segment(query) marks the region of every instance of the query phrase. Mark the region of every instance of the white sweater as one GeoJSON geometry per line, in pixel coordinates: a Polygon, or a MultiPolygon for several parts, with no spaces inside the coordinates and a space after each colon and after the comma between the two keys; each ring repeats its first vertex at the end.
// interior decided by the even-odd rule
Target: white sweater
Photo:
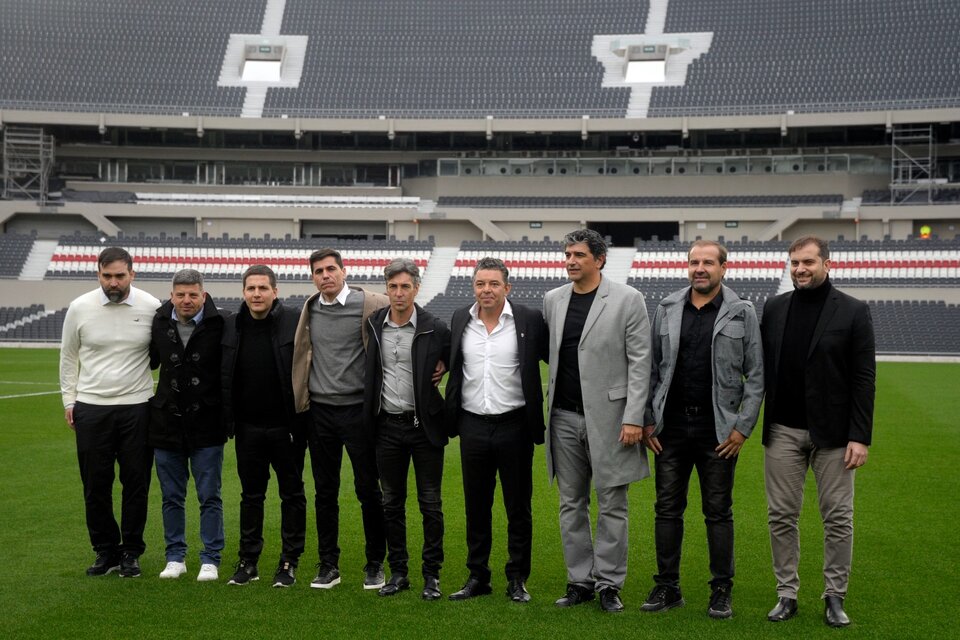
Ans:
{"type": "Polygon", "coordinates": [[[103,302],[107,299],[100,288],[78,297],[70,304],[64,320],[60,358],[60,385],[64,406],[79,402],[97,405],[115,405],[144,403],[153,395],[153,381],[149,366],[149,349],[152,321],[160,302],[147,292],[132,287],[127,299],[120,303],[103,302]]]}

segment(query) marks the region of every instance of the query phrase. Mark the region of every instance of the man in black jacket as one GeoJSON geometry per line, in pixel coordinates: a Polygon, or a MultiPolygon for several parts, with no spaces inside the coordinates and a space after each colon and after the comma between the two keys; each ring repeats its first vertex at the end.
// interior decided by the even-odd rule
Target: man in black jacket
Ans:
{"type": "Polygon", "coordinates": [[[246,270],[243,277],[243,302],[237,315],[224,325],[222,365],[223,410],[228,432],[236,434],[237,471],[241,482],[239,561],[229,584],[242,585],[259,578],[257,563],[263,547],[263,509],[271,466],[276,474],[281,504],[281,529],[282,551],[273,587],[289,587],[295,583],[295,571],[305,543],[306,505],[302,477],[305,442],[301,421],[294,409],[292,378],[293,342],[298,319],[297,310],[281,304],[277,298],[276,276],[270,267],[255,265],[246,270]]]}
{"type": "Polygon", "coordinates": [[[391,596],[409,588],[405,511],[408,469],[412,459],[415,473],[418,501],[423,520],[422,574],[424,578],[423,600],[435,600],[441,597],[439,574],[443,559],[443,520],[441,490],[445,446],[448,440],[444,422],[443,400],[433,380],[438,362],[447,360],[451,334],[444,323],[414,303],[420,284],[420,271],[415,262],[406,258],[396,258],[385,267],[384,274],[390,305],[379,310],[367,319],[370,342],[366,353],[364,411],[365,426],[375,439],[377,463],[383,495],[386,534],[391,576],[378,593],[382,596],[391,596]]]}
{"type": "Polygon", "coordinates": [[[170,299],[160,307],[152,323],[150,351],[152,368],[161,367],[156,393],[150,400],[151,414],[148,443],[154,448],[157,475],[163,498],[162,512],[167,563],[159,578],[177,578],[186,573],[185,501],[188,480],[192,471],[200,509],[200,537],[203,544],[197,581],[217,581],[224,540],[221,479],[224,444],[226,440],[220,409],[220,392],[221,340],[224,320],[213,301],[203,290],[203,276],[197,271],[185,268],[174,275],[170,299]]]}
{"type": "Polygon", "coordinates": [[[824,526],[824,578],[825,622],[832,627],[846,626],[850,622],[843,608],[852,560],[854,471],[865,464],[871,442],[875,391],[875,349],[874,332],[868,305],[833,288],[828,277],[830,262],[827,242],[811,235],[795,240],[788,250],[790,271],[795,290],[770,299],[765,306],[761,329],[763,346],[766,396],[764,415],[765,477],[769,525],[778,603],[768,614],[769,621],[779,622],[793,617],[797,611],[799,544],[798,522],[807,470],[812,467],[816,479],[819,507],[824,526]]]}
{"type": "Polygon", "coordinates": [[[489,559],[492,542],[491,512],[498,473],[508,520],[507,533],[508,561],[505,568],[508,598],[523,604],[531,599],[525,585],[531,569],[532,527],[532,465],[534,445],[544,443],[543,398],[539,362],[547,359],[548,333],[541,313],[507,300],[510,291],[509,272],[501,259],[483,258],[476,265],[473,278],[476,303],[455,311],[451,323],[450,376],[447,383],[446,400],[449,424],[460,437],[461,459],[466,511],[469,578],[460,590],[450,595],[450,600],[462,600],[491,593],[489,559]]]}

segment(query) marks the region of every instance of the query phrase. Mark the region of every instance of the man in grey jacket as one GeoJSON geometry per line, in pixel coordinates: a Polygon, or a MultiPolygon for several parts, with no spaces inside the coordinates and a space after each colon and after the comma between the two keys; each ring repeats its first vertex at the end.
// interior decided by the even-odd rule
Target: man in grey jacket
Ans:
{"type": "Polygon", "coordinates": [[[763,395],[763,363],[759,324],[754,307],[721,283],[726,270],[727,249],[715,241],[697,240],[688,253],[688,273],[691,285],[665,298],[658,307],[652,325],[653,361],[650,380],[651,388],[645,420],[644,442],[655,454],[655,534],[658,572],[653,590],[641,608],[646,611],[664,611],[684,604],[679,582],[684,513],[690,476],[694,466],[698,474],[708,542],[712,592],[707,614],[714,619],[731,617],[731,592],[734,573],[732,495],[737,454],[756,423],[763,395]]]}

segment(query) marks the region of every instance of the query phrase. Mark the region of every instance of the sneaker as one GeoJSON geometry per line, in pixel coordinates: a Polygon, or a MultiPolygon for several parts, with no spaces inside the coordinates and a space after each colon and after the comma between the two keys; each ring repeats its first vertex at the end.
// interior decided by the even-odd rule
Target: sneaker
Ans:
{"type": "Polygon", "coordinates": [[[197,577],[197,581],[200,582],[217,581],[219,578],[218,566],[213,564],[206,563],[201,565],[201,567],[197,577]]]}
{"type": "Polygon", "coordinates": [[[166,565],[163,571],[160,571],[159,578],[164,579],[176,579],[187,572],[187,568],[184,562],[170,561],[166,565]]]}
{"type": "Polygon", "coordinates": [[[235,565],[235,573],[228,582],[229,585],[244,585],[250,582],[259,580],[258,570],[256,562],[248,560],[242,559],[235,565]]]}
{"type": "Polygon", "coordinates": [[[109,552],[98,552],[94,563],[86,569],[86,576],[99,576],[106,575],[120,569],[120,556],[119,552],[113,551],[109,552]]]}
{"type": "Polygon", "coordinates": [[[369,562],[364,569],[365,575],[363,588],[366,590],[377,590],[385,585],[385,577],[383,567],[383,563],[375,562],[369,562]]]}
{"type": "Polygon", "coordinates": [[[656,612],[665,611],[675,607],[683,606],[685,603],[679,588],[672,587],[665,585],[656,585],[650,593],[646,601],[641,606],[641,610],[649,612],[656,612]]]}
{"type": "Polygon", "coordinates": [[[282,588],[290,587],[294,585],[296,581],[295,576],[295,571],[296,567],[289,562],[285,561],[281,561],[275,574],[274,578],[273,587],[282,588]]]}
{"type": "Polygon", "coordinates": [[[121,556],[119,575],[121,578],[134,577],[139,577],[141,574],[138,557],[124,552],[121,556]]]}
{"type": "Polygon", "coordinates": [[[324,589],[330,589],[339,584],[341,580],[338,568],[328,563],[322,562],[317,564],[318,572],[316,576],[311,583],[311,588],[324,589]]]}
{"type": "Polygon", "coordinates": [[[713,588],[708,608],[708,614],[710,618],[721,619],[729,618],[732,616],[731,597],[731,591],[732,587],[729,585],[718,585],[713,588]]]}

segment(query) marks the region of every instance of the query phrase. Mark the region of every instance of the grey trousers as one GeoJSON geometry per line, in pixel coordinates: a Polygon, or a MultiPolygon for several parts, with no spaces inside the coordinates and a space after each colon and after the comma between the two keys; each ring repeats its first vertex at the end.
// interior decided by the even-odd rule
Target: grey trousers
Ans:
{"type": "Polygon", "coordinates": [[[584,416],[575,413],[557,409],[551,414],[551,449],[560,497],[559,521],[568,582],[599,591],[607,587],[622,589],[626,576],[628,549],[628,516],[627,485],[596,489],[598,513],[595,541],[592,535],[590,507],[592,468],[584,416]]]}
{"type": "Polygon", "coordinates": [[[808,467],[812,468],[817,486],[819,508],[824,528],[824,596],[846,596],[852,560],[853,528],[854,471],[845,469],[845,448],[820,449],[812,443],[808,431],[771,423],[769,437],[765,452],[764,470],[774,574],[777,581],[777,592],[780,597],[796,598],[799,585],[798,568],[800,548],[798,522],[803,499],[804,483],[808,467]]]}

